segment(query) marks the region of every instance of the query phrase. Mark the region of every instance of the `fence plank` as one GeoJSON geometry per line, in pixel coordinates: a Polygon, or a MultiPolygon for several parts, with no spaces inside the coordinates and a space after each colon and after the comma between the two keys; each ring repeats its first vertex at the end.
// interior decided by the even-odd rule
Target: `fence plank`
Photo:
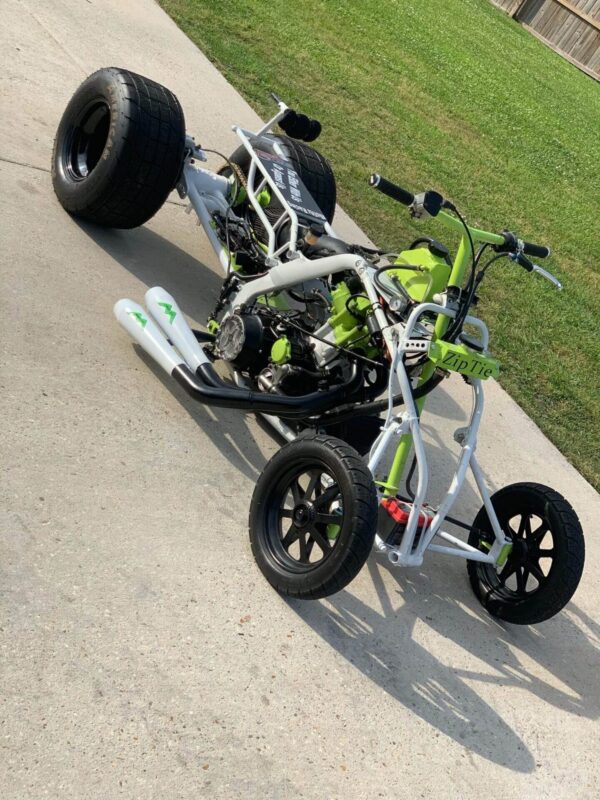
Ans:
{"type": "Polygon", "coordinates": [[[600,80],[600,0],[491,0],[495,4],[515,18],[531,33],[590,76],[600,80]]]}
{"type": "Polygon", "coordinates": [[[493,4],[505,11],[512,16],[518,9],[523,3],[523,0],[492,0],[493,4]]]}
{"type": "Polygon", "coordinates": [[[544,37],[539,34],[535,29],[524,23],[523,22],[523,27],[542,42],[553,49],[556,52],[572,64],[590,76],[600,82],[600,58],[596,60],[592,65],[588,66],[576,60],[570,54],[566,53],[555,46],[544,37]]]}
{"type": "Polygon", "coordinates": [[[562,6],[572,14],[576,16],[593,27],[598,31],[600,31],[600,20],[595,19],[583,9],[575,4],[574,2],[567,0],[552,0],[562,6]]]}

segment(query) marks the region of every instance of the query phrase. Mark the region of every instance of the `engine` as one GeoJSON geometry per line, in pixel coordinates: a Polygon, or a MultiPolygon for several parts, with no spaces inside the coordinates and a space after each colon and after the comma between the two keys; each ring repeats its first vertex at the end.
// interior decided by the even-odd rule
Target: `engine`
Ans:
{"type": "Polygon", "coordinates": [[[314,347],[309,336],[295,326],[305,328],[306,322],[302,315],[294,311],[276,311],[266,306],[254,308],[251,312],[233,314],[225,318],[219,328],[214,349],[215,355],[231,364],[236,370],[247,375],[263,391],[277,390],[290,395],[297,395],[316,390],[319,381],[322,377],[317,370],[314,354],[314,347]]]}
{"type": "MultiPolygon", "coordinates": [[[[213,349],[214,356],[227,362],[257,389],[266,392],[277,392],[294,396],[310,393],[349,379],[357,359],[372,364],[380,358],[379,333],[373,326],[371,302],[363,293],[361,284],[356,277],[350,276],[334,284],[323,281],[310,281],[276,295],[264,296],[249,309],[223,315],[219,324],[213,349]],[[350,350],[356,359],[348,357],[350,350]]],[[[222,306],[231,305],[230,296],[222,306]]],[[[383,367],[376,372],[386,373],[383,367]]]]}

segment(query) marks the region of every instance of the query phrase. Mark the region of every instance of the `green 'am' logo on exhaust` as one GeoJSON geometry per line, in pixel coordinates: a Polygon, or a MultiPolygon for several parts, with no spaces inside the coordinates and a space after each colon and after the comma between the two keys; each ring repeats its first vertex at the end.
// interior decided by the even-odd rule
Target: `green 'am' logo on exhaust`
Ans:
{"type": "Polygon", "coordinates": [[[163,302],[158,302],[158,305],[163,309],[165,314],[169,317],[171,326],[175,318],[177,312],[173,310],[173,308],[171,304],[163,302]]]}
{"type": "Polygon", "coordinates": [[[136,319],[139,324],[144,329],[148,321],[147,318],[145,318],[141,312],[133,311],[129,311],[128,313],[136,319]]]}

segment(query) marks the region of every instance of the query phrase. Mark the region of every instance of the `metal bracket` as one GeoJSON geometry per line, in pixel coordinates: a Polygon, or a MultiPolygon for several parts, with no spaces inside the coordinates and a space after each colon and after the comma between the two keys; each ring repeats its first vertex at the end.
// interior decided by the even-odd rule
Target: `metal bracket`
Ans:
{"type": "Polygon", "coordinates": [[[400,344],[400,349],[405,352],[428,352],[430,348],[431,342],[430,340],[418,339],[406,339],[400,344]]]}

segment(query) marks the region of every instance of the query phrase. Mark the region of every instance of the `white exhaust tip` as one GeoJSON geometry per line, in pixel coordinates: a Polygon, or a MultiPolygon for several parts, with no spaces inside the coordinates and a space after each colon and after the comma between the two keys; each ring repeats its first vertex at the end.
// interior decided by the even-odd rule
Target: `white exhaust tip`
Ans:
{"type": "Polygon", "coordinates": [[[155,287],[148,290],[145,295],[145,303],[149,312],[165,334],[181,354],[186,363],[194,372],[202,364],[210,363],[202,348],[196,339],[181,310],[174,298],[162,287],[155,287]]]}
{"type": "Polygon", "coordinates": [[[114,306],[113,311],[118,322],[143,349],[149,355],[170,375],[175,367],[181,366],[183,359],[169,343],[153,320],[149,316],[147,311],[140,305],[129,299],[120,299],[114,306]]]}

